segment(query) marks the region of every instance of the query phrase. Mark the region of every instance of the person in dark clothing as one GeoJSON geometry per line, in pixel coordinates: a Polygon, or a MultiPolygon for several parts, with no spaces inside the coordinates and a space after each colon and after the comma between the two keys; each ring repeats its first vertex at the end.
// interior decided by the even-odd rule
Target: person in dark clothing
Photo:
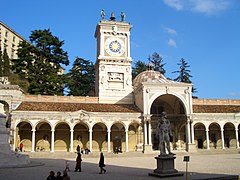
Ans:
{"type": "Polygon", "coordinates": [[[78,155],[76,159],[76,163],[75,172],[79,171],[80,173],[81,171],[81,161],[82,163],[81,153],[78,153],[78,155]]]}
{"type": "Polygon", "coordinates": [[[49,177],[48,175],[47,180],[56,180],[55,174],[54,171],[50,171],[49,173],[49,177]]]}
{"type": "Polygon", "coordinates": [[[80,153],[80,146],[78,144],[76,149],[77,153],[80,153]]]}
{"type": "Polygon", "coordinates": [[[102,152],[100,154],[99,166],[100,168],[100,173],[98,174],[102,174],[102,172],[106,173],[106,169],[104,169],[105,165],[104,160],[104,156],[102,152]]]}
{"type": "Polygon", "coordinates": [[[61,172],[57,172],[56,180],[63,180],[63,177],[61,176],[61,172]]]}

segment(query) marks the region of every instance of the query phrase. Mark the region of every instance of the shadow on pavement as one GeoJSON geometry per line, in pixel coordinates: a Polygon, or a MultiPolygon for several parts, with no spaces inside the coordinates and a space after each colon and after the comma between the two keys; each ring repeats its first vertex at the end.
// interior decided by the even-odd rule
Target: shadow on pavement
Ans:
{"type": "MultiPolygon", "coordinates": [[[[94,163],[82,162],[82,172],[74,172],[75,165],[75,161],[70,161],[70,170],[69,174],[72,180],[86,179],[91,180],[97,180],[95,179],[102,180],[100,179],[109,180],[128,180],[132,179],[137,180],[154,179],[158,179],[160,178],[148,176],[148,173],[152,172],[153,169],[125,167],[113,165],[107,165],[106,168],[107,171],[106,174],[99,174],[98,162],[94,163]]],[[[32,164],[41,164],[41,166],[30,166],[23,168],[10,168],[0,169],[1,178],[0,179],[7,180],[23,179],[26,180],[43,180],[47,178],[49,171],[54,170],[55,174],[59,171],[62,172],[65,167],[65,159],[35,159],[31,159],[32,164]]],[[[203,173],[190,172],[188,175],[188,180],[211,179],[234,179],[238,180],[238,176],[236,175],[207,174],[203,173]]],[[[162,178],[160,179],[179,180],[185,180],[186,178],[185,174],[181,177],[162,178]]]]}

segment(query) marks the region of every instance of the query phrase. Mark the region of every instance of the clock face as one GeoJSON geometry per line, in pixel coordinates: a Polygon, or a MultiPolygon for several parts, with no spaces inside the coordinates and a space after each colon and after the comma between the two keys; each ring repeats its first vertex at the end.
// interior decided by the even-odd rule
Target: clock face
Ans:
{"type": "Polygon", "coordinates": [[[125,50],[124,44],[122,40],[118,38],[108,38],[105,43],[105,49],[108,54],[112,56],[121,56],[124,52],[124,48],[125,50]]]}

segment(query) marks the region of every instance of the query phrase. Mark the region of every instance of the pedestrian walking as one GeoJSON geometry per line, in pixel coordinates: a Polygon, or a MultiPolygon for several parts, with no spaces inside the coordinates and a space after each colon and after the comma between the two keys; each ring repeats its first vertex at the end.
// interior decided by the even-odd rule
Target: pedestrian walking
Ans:
{"type": "Polygon", "coordinates": [[[68,160],[66,160],[65,163],[65,169],[66,171],[70,171],[70,164],[68,160]]]}
{"type": "Polygon", "coordinates": [[[106,166],[104,162],[104,156],[102,152],[100,154],[99,166],[100,168],[100,173],[98,174],[102,174],[102,172],[106,173],[106,169],[103,168],[106,166]]]}
{"type": "Polygon", "coordinates": [[[80,153],[80,146],[78,144],[76,149],[77,153],[80,153]]]}
{"type": "Polygon", "coordinates": [[[81,161],[82,163],[81,153],[78,153],[78,155],[76,159],[76,163],[75,172],[79,171],[80,173],[81,171],[81,161]]]}

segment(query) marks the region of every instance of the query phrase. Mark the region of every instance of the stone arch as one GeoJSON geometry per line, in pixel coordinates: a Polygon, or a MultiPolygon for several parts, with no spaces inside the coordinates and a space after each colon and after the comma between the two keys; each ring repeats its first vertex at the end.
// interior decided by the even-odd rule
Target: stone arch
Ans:
{"type": "Polygon", "coordinates": [[[87,149],[91,148],[87,145],[89,141],[89,127],[87,123],[81,121],[76,124],[75,124],[74,128],[73,139],[73,148],[76,149],[78,145],[80,146],[81,150],[89,148],[87,149]]]}
{"type": "MultiPolygon", "coordinates": [[[[98,122],[94,124],[92,128],[93,135],[92,138],[92,150],[95,151],[107,151],[107,127],[105,123],[103,122],[98,122]]],[[[90,148],[89,143],[89,141],[87,144],[88,148],[89,146],[90,148]]]]}
{"type": "Polygon", "coordinates": [[[111,136],[112,144],[112,148],[114,152],[122,152],[123,150],[126,151],[126,135],[125,131],[126,129],[124,125],[124,123],[118,121],[114,123],[113,123],[111,127],[111,136]]]}
{"type": "Polygon", "coordinates": [[[174,93],[163,94],[161,93],[155,93],[149,100],[149,102],[147,106],[148,107],[147,109],[147,113],[150,114],[151,108],[154,101],[158,98],[162,96],[164,96],[168,95],[173,96],[179,99],[183,105],[185,113],[186,114],[191,114],[190,110],[189,109],[186,101],[181,95],[174,93]]]}
{"type": "Polygon", "coordinates": [[[179,129],[177,135],[176,146],[175,144],[176,148],[177,149],[186,149],[187,141],[186,128],[186,124],[181,124],[179,127],[179,129]]]}
{"type": "Polygon", "coordinates": [[[229,148],[235,148],[236,146],[236,142],[237,144],[236,139],[235,128],[234,124],[230,122],[226,122],[223,127],[224,131],[224,147],[229,148]]]}
{"type": "Polygon", "coordinates": [[[63,121],[58,122],[55,126],[55,138],[54,147],[55,151],[70,151],[70,127],[68,123],[63,121]]]}
{"type": "Polygon", "coordinates": [[[21,142],[23,145],[23,150],[26,151],[31,151],[32,139],[32,124],[28,121],[22,121],[17,124],[15,129],[16,133],[15,142],[15,147],[18,148],[19,148],[21,142]]]}
{"type": "Polygon", "coordinates": [[[142,150],[143,140],[143,132],[141,126],[139,122],[135,121],[136,122],[131,122],[128,127],[128,145],[129,151],[135,151],[142,150]]]}
{"type": "Polygon", "coordinates": [[[209,124],[209,136],[210,144],[209,142],[210,149],[213,148],[218,149],[216,148],[220,148],[222,147],[221,132],[221,128],[220,124],[219,124],[216,122],[211,122],[213,123],[209,124]]]}
{"type": "Polygon", "coordinates": [[[125,128],[123,129],[128,129],[127,125],[123,122],[118,120],[113,122],[112,123],[110,126],[110,130],[114,124],[120,124],[125,128]]]}
{"type": "Polygon", "coordinates": [[[206,132],[206,127],[203,123],[199,122],[198,122],[196,123],[195,123],[193,127],[194,129],[194,136],[195,136],[194,138],[196,146],[199,149],[207,149],[207,145],[206,132]]]}
{"type": "MultiPolygon", "coordinates": [[[[177,147],[177,141],[178,143],[182,142],[183,138],[179,139],[180,138],[181,130],[181,126],[186,124],[187,120],[187,108],[182,99],[181,99],[177,96],[170,94],[161,94],[163,95],[156,97],[155,95],[155,99],[151,98],[153,100],[151,104],[150,111],[151,117],[152,137],[152,147],[155,151],[159,149],[159,140],[157,135],[156,137],[156,132],[158,121],[163,111],[167,113],[167,116],[171,124],[172,131],[173,133],[173,138],[170,140],[172,141],[171,145],[175,150],[177,147]]],[[[184,129],[184,133],[186,133],[186,129],[184,129]]]]}
{"type": "Polygon", "coordinates": [[[49,122],[44,120],[45,121],[40,121],[36,124],[35,131],[36,129],[35,133],[36,145],[35,144],[36,148],[35,147],[36,151],[50,151],[51,145],[51,126],[49,122]]]}

